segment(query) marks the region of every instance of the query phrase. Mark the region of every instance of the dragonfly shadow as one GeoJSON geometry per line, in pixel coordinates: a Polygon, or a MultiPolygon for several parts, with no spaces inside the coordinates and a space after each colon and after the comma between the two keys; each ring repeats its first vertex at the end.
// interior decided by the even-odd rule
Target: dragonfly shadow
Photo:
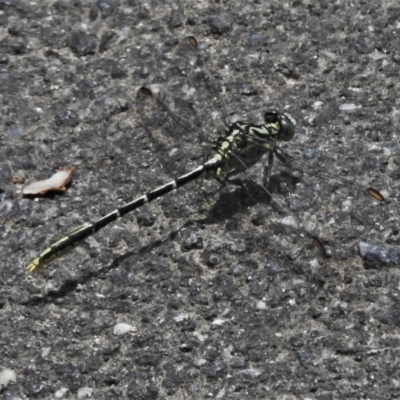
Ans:
{"type": "Polygon", "coordinates": [[[33,307],[38,306],[42,306],[46,304],[56,304],[61,300],[69,296],[76,291],[77,291],[79,286],[83,286],[102,277],[106,277],[115,269],[119,268],[124,262],[132,257],[139,258],[157,248],[171,239],[167,238],[163,240],[157,240],[147,245],[142,246],[139,250],[131,250],[114,258],[114,260],[109,264],[98,269],[86,271],[74,278],[70,278],[63,282],[60,287],[48,291],[42,295],[36,295],[28,297],[23,302],[23,304],[33,307]]]}
{"type": "Polygon", "coordinates": [[[269,204],[273,203],[271,193],[273,197],[275,193],[281,194],[282,182],[284,182],[286,187],[293,187],[299,180],[284,170],[279,173],[272,175],[269,180],[268,186],[264,186],[251,179],[239,180],[235,182],[236,190],[230,190],[233,184],[227,183],[226,188],[222,187],[219,197],[214,203],[209,213],[208,217],[198,222],[207,224],[211,224],[231,219],[235,214],[247,213],[248,207],[253,207],[258,204],[269,204]]]}

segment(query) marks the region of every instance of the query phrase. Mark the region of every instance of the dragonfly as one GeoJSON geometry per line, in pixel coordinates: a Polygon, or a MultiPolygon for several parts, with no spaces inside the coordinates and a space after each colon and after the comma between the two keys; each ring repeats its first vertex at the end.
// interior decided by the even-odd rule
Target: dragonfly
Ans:
{"type": "MultiPolygon", "coordinates": [[[[306,172],[314,173],[278,145],[283,142],[289,142],[294,138],[296,130],[296,121],[290,114],[271,109],[264,112],[263,121],[257,124],[238,120],[232,122],[222,95],[210,76],[206,73],[205,62],[198,47],[198,43],[195,37],[189,36],[182,41],[183,45],[177,47],[184,58],[188,52],[195,54],[196,65],[200,73],[200,80],[206,89],[211,103],[217,109],[220,122],[217,136],[211,142],[212,156],[206,161],[192,170],[130,201],[92,222],[86,223],[52,243],[37,255],[26,267],[28,272],[33,272],[75,247],[85,239],[104,228],[113,222],[144,205],[162,197],[194,181],[204,178],[215,178],[223,184],[229,183],[236,175],[244,172],[261,161],[264,156],[268,153],[267,180],[271,173],[275,158],[279,159],[283,164],[301,169],[306,172]]],[[[137,93],[137,101],[145,111],[148,104],[163,111],[174,124],[188,130],[191,135],[210,136],[208,132],[199,128],[198,124],[178,114],[168,106],[166,94],[160,85],[149,84],[141,87],[137,93]]],[[[328,256],[322,241],[303,226],[294,214],[285,208],[285,210],[295,222],[298,229],[313,242],[324,257],[328,256]]],[[[370,187],[364,188],[371,197],[378,201],[385,201],[383,195],[376,189],[370,187]]],[[[326,179],[337,179],[353,184],[350,180],[326,172],[322,174],[326,179]]],[[[263,185],[265,192],[274,200],[272,193],[263,185]]]]}

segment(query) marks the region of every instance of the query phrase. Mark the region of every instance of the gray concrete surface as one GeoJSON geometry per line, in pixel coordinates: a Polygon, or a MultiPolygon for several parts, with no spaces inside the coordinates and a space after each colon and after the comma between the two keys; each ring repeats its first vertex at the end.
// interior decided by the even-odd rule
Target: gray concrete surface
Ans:
{"type": "MultiPolygon", "coordinates": [[[[0,1],[0,368],[15,371],[16,380],[0,390],[2,399],[207,399],[369,399],[400,398],[400,272],[398,268],[399,224],[399,125],[400,7],[396,1],[260,1],[250,2],[164,1],[0,1]],[[216,181],[196,182],[118,221],[36,274],[27,275],[23,267],[44,247],[83,222],[90,221],[204,161],[204,146],[193,132],[162,125],[155,114],[144,128],[135,98],[137,89],[145,83],[160,83],[179,97],[183,77],[175,66],[177,45],[186,35],[196,35],[211,75],[224,92],[233,117],[259,119],[265,109],[276,106],[287,111],[298,120],[297,138],[283,147],[313,171],[307,175],[275,165],[269,190],[311,230],[320,236],[333,257],[321,261],[316,249],[289,224],[285,215],[260,187],[264,167],[260,164],[241,177],[247,190],[233,186],[219,191],[216,181]],[[49,177],[60,165],[76,165],[78,169],[66,194],[33,199],[21,198],[21,187],[12,180],[21,175],[28,182],[49,177]],[[363,193],[362,185],[377,187],[389,200],[379,205],[363,193]],[[379,258],[359,253],[360,242],[381,244],[379,258]],[[321,169],[349,178],[349,184],[324,179],[315,172],[321,169]],[[117,323],[127,323],[136,329],[119,337],[112,331],[117,323]]],[[[189,107],[208,126],[211,102],[194,94],[189,107]]]]}

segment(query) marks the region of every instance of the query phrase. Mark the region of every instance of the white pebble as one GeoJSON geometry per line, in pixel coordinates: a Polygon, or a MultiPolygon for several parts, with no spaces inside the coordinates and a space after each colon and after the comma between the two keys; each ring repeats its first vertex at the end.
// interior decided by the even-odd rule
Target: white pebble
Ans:
{"type": "Polygon", "coordinates": [[[223,325],[226,321],[224,319],[220,318],[215,318],[217,319],[213,320],[211,324],[215,326],[215,325],[219,326],[223,325]]]}
{"type": "Polygon", "coordinates": [[[258,309],[263,310],[267,308],[266,304],[265,302],[260,300],[260,301],[257,302],[256,307],[258,309]]]}
{"type": "Polygon", "coordinates": [[[322,108],[323,102],[321,101],[316,101],[312,106],[312,107],[314,110],[318,110],[322,108]]]}
{"type": "Polygon", "coordinates": [[[363,107],[359,105],[355,105],[354,103],[345,103],[339,106],[339,108],[340,110],[345,111],[350,111],[361,108],[363,107]]]}
{"type": "Polygon", "coordinates": [[[60,389],[54,394],[55,398],[60,398],[64,397],[64,396],[68,391],[68,389],[66,388],[62,388],[60,389]]]}
{"type": "Polygon", "coordinates": [[[246,374],[251,376],[256,377],[260,376],[262,374],[263,370],[256,368],[252,368],[250,369],[246,369],[239,371],[239,373],[246,374]]]}
{"type": "Polygon", "coordinates": [[[125,323],[117,323],[114,327],[113,331],[114,335],[122,335],[130,332],[134,332],[138,330],[137,329],[135,326],[125,323]]]}
{"type": "Polygon", "coordinates": [[[197,367],[199,367],[207,363],[208,362],[204,359],[198,359],[194,360],[193,364],[197,367]]]}
{"type": "Polygon", "coordinates": [[[51,350],[51,347],[44,347],[46,348],[42,348],[41,352],[41,356],[42,358],[46,358],[49,354],[51,350]]]}
{"type": "Polygon", "coordinates": [[[93,389],[88,387],[83,387],[78,390],[77,397],[79,399],[85,398],[89,398],[92,397],[93,391],[93,389]]]}
{"type": "Polygon", "coordinates": [[[7,387],[10,382],[16,382],[16,374],[13,370],[9,369],[3,369],[0,373],[0,388],[5,387],[7,387]]]}
{"type": "Polygon", "coordinates": [[[189,317],[189,315],[185,313],[180,313],[182,314],[178,314],[174,319],[175,322],[181,322],[188,319],[189,317]]]}

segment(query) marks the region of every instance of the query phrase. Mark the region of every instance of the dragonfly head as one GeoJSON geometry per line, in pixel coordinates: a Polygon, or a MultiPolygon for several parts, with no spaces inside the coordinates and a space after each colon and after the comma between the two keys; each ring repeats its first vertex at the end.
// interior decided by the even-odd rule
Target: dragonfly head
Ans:
{"type": "Polygon", "coordinates": [[[290,115],[286,113],[280,113],[276,111],[267,111],[264,115],[264,119],[266,124],[270,125],[273,129],[277,131],[277,140],[282,141],[289,141],[293,138],[295,134],[296,122],[294,118],[290,115]]]}

